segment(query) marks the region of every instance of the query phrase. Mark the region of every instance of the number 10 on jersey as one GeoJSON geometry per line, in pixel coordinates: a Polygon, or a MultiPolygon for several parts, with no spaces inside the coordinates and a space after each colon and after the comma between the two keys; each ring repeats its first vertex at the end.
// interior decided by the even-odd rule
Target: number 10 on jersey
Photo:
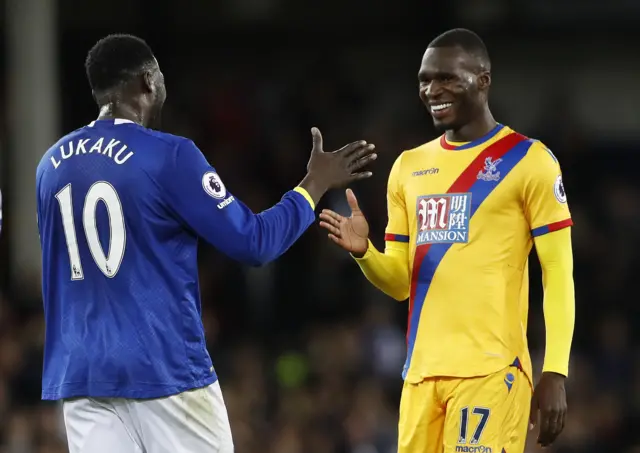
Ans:
{"type": "MultiPolygon", "coordinates": [[[[112,279],[117,274],[124,255],[126,243],[126,232],[122,205],[115,189],[112,185],[104,181],[100,181],[93,184],[85,196],[82,214],[82,222],[89,250],[95,263],[105,276],[112,279]],[[103,202],[106,208],[109,220],[109,237],[108,256],[105,252],[100,242],[96,219],[97,206],[99,202],[103,202]]],[[[68,184],[56,194],[60,209],[70,262],[71,280],[82,280],[84,276],[77,239],[72,196],[72,185],[68,184]]]]}

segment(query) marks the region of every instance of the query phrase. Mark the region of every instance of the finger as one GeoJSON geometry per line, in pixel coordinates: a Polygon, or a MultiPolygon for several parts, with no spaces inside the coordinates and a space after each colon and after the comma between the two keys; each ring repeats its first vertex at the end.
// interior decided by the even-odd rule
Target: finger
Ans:
{"type": "Polygon", "coordinates": [[[324,209],[321,213],[321,217],[324,215],[335,220],[335,222],[339,224],[343,219],[343,216],[335,212],[328,209],[324,209]]]}
{"type": "Polygon", "coordinates": [[[563,411],[559,410],[553,410],[550,415],[549,422],[549,436],[547,445],[551,445],[557,438],[561,432],[563,428],[563,421],[562,423],[563,415],[563,411]]]}
{"type": "Polygon", "coordinates": [[[322,221],[319,224],[319,225],[329,231],[329,232],[337,237],[341,237],[341,234],[340,229],[329,223],[322,221]]]}
{"type": "Polygon", "coordinates": [[[334,218],[327,214],[321,213],[319,217],[321,220],[337,228],[339,228],[340,224],[340,221],[334,218]]]}
{"type": "Polygon", "coordinates": [[[351,162],[357,161],[367,155],[371,154],[375,149],[375,145],[371,144],[367,144],[366,146],[361,147],[357,149],[351,154],[349,156],[351,162]]]}
{"type": "Polygon", "coordinates": [[[322,152],[323,150],[323,139],[320,130],[316,127],[311,128],[311,129],[313,145],[312,152],[322,152]]]}
{"type": "Polygon", "coordinates": [[[353,142],[349,144],[344,146],[335,152],[336,153],[340,153],[346,156],[350,156],[353,152],[358,151],[367,145],[366,141],[361,140],[359,141],[353,142]]]}
{"type": "Polygon", "coordinates": [[[542,446],[547,446],[549,443],[552,436],[550,430],[550,419],[551,413],[547,410],[541,410],[540,413],[540,420],[539,433],[537,442],[542,446]]]}
{"type": "Polygon", "coordinates": [[[352,174],[348,182],[353,182],[369,178],[372,176],[372,172],[368,171],[367,172],[363,172],[357,173],[352,174]]]}
{"type": "Polygon", "coordinates": [[[346,189],[346,196],[348,204],[352,212],[356,212],[360,211],[360,210],[357,199],[354,193],[351,189],[346,189]]]}
{"type": "Polygon", "coordinates": [[[559,414],[555,411],[549,412],[547,428],[545,435],[540,443],[544,447],[551,445],[556,438],[560,432],[559,419],[559,414]]]}
{"type": "Polygon", "coordinates": [[[337,237],[336,236],[332,234],[328,234],[329,239],[331,240],[338,245],[342,247],[343,245],[342,240],[337,237]]]}
{"type": "Polygon", "coordinates": [[[534,394],[532,398],[531,403],[529,419],[529,429],[531,430],[536,426],[538,419],[538,411],[537,398],[535,394],[534,394]]]}
{"type": "Polygon", "coordinates": [[[377,159],[377,154],[374,153],[364,157],[351,163],[349,167],[352,170],[358,170],[364,167],[377,159]]]}
{"type": "Polygon", "coordinates": [[[564,430],[566,419],[566,409],[562,411],[561,412],[559,419],[558,433],[556,434],[559,435],[564,430]]]}

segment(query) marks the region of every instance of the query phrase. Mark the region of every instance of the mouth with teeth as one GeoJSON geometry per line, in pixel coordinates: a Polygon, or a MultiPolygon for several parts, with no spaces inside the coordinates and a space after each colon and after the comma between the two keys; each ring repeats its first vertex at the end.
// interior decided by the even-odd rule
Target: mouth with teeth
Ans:
{"type": "Polygon", "coordinates": [[[429,105],[429,110],[433,117],[437,119],[444,118],[452,109],[453,103],[443,103],[433,104],[429,105]]]}

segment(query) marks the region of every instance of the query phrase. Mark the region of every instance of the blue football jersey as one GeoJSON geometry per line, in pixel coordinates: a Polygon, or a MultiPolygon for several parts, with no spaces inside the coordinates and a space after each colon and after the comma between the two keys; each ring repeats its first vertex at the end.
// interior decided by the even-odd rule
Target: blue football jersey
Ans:
{"type": "Polygon", "coordinates": [[[197,243],[199,236],[230,257],[246,264],[259,265],[274,259],[286,251],[315,220],[314,209],[304,195],[295,190],[286,193],[276,206],[256,215],[228,191],[220,177],[191,140],[147,129],[128,120],[97,120],[64,137],[46,152],[37,169],[37,211],[42,251],[42,283],[46,326],[42,397],[51,400],[80,396],[101,397],[149,398],[166,396],[213,383],[217,378],[206,346],[201,314],[197,261],[197,243]]]}

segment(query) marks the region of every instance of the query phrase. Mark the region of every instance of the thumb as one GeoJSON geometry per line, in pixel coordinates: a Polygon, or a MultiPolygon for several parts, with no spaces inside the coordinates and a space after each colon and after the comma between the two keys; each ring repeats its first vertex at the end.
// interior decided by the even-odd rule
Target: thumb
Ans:
{"type": "Polygon", "coordinates": [[[313,146],[312,151],[315,152],[322,152],[323,150],[323,139],[321,133],[317,127],[313,127],[311,130],[313,142],[313,146]]]}
{"type": "Polygon", "coordinates": [[[354,193],[351,189],[347,189],[346,192],[346,196],[348,204],[352,212],[352,213],[360,211],[356,197],[354,193]]]}

